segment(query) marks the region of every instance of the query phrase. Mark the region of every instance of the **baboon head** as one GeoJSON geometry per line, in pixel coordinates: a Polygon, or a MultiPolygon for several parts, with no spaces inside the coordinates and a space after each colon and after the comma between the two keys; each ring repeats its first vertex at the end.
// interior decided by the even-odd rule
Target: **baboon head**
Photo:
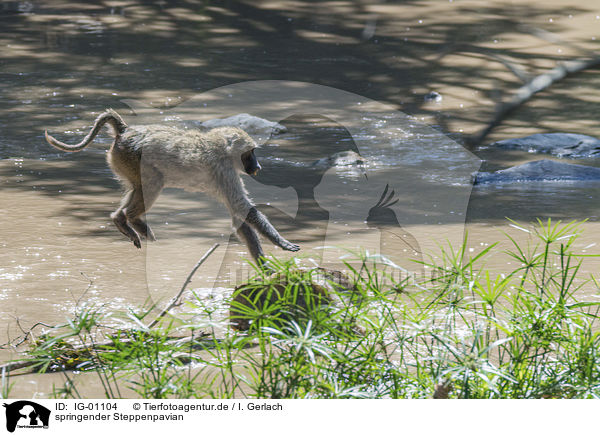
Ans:
{"type": "Polygon", "coordinates": [[[254,150],[258,147],[255,142],[247,133],[240,129],[235,129],[235,133],[230,142],[230,153],[234,161],[234,163],[238,172],[243,172],[249,175],[256,175],[261,168],[255,155],[254,150]]]}

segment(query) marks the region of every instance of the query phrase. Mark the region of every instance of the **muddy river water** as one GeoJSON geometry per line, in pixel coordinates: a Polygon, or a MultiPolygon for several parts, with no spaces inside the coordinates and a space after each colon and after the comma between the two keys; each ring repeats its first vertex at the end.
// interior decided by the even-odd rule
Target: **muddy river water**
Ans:
{"type": "MultiPolygon", "coordinates": [[[[523,84],[514,71],[533,77],[554,67],[559,61],[592,57],[600,41],[600,7],[592,1],[554,0],[541,3],[522,0],[490,2],[472,0],[428,1],[395,4],[374,2],[212,2],[200,1],[146,2],[114,0],[93,2],[0,1],[0,345],[12,341],[39,321],[52,326],[62,322],[79,306],[92,303],[108,313],[155,303],[161,306],[178,291],[190,270],[210,245],[222,244],[194,277],[191,287],[217,304],[248,271],[246,248],[231,236],[227,209],[207,196],[167,188],[147,217],[159,240],[137,250],[114,227],[108,215],[119,205],[121,190],[105,163],[105,152],[111,140],[106,131],[83,153],[63,154],[44,143],[43,132],[47,129],[66,142],[75,143],[88,131],[95,116],[109,106],[119,111],[130,124],[162,122],[183,125],[244,112],[283,124],[286,132],[258,135],[262,174],[246,183],[251,196],[286,238],[301,245],[300,257],[304,263],[335,265],[346,249],[386,254],[407,270],[415,266],[410,259],[437,255],[439,243],[459,244],[467,230],[473,251],[497,241],[508,247],[504,231],[524,243],[529,235],[509,225],[508,217],[527,228],[537,218],[568,221],[587,219],[574,249],[587,254],[600,254],[599,213],[600,183],[540,183],[482,187],[471,185],[471,173],[502,168],[544,157],[526,152],[468,149],[461,145],[465,136],[480,131],[493,116],[495,104],[523,84]],[[335,168],[315,163],[339,151],[356,151],[367,161],[362,169],[335,168]],[[387,185],[398,200],[391,215],[376,207],[387,185]],[[444,97],[437,102],[423,98],[433,90],[444,97]]],[[[599,136],[600,75],[596,68],[564,80],[536,96],[491,133],[486,142],[537,133],[568,132],[599,136]]],[[[14,381],[13,396],[43,397],[60,377],[23,376],[14,381]]],[[[510,266],[510,259],[498,251],[487,264],[500,272],[510,266]]],[[[1,346],[0,363],[17,357],[11,346],[1,346]]],[[[265,242],[266,251],[284,259],[293,256],[265,242]]],[[[583,274],[595,273],[598,262],[592,257],[584,263],[583,274]]],[[[600,167],[600,160],[571,161],[600,167]]],[[[587,287],[586,297],[594,298],[598,289],[587,287]]]]}

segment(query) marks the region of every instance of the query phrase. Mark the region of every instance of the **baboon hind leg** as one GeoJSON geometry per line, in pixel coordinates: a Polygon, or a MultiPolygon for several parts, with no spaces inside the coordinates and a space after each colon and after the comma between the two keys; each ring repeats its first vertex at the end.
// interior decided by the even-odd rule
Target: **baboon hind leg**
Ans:
{"type": "Polygon", "coordinates": [[[129,190],[123,198],[120,207],[110,216],[118,229],[132,241],[137,248],[141,248],[141,243],[140,236],[147,238],[150,240],[156,240],[154,235],[151,229],[141,217],[145,212],[154,202],[162,189],[163,184],[161,179],[157,179],[147,185],[142,194],[142,187],[138,185],[129,190]],[[146,195],[146,203],[144,200],[144,192],[146,195]]]}
{"type": "Polygon", "coordinates": [[[110,215],[115,225],[119,231],[130,239],[134,244],[137,248],[141,248],[141,243],[139,235],[136,232],[127,222],[127,217],[124,211],[133,198],[135,190],[131,189],[132,190],[127,191],[121,202],[120,207],[114,212],[110,215]]]}
{"type": "Polygon", "coordinates": [[[145,199],[140,190],[134,190],[131,202],[124,210],[128,222],[143,239],[147,239],[154,242],[156,239],[154,234],[150,227],[142,217],[146,210],[145,203],[145,199]]]}
{"type": "Polygon", "coordinates": [[[152,206],[162,190],[163,186],[162,178],[158,173],[154,178],[143,185],[143,189],[135,190],[130,205],[126,206],[125,213],[128,220],[136,231],[143,237],[151,241],[156,241],[156,237],[148,224],[142,217],[152,206]]]}

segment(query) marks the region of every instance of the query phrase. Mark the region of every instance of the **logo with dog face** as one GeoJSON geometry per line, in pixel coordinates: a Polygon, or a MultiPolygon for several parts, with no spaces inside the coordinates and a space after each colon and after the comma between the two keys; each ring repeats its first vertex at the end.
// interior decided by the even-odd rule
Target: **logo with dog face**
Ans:
{"type": "Polygon", "coordinates": [[[31,401],[22,400],[8,404],[4,404],[6,416],[6,427],[9,432],[14,432],[16,428],[48,428],[51,411],[43,406],[31,401]]]}

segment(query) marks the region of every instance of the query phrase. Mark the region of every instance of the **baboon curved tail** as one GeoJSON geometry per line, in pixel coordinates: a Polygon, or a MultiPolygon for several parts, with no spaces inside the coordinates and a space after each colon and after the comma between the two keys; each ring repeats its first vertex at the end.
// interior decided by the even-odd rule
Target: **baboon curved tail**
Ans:
{"type": "Polygon", "coordinates": [[[108,122],[113,127],[116,132],[117,136],[123,133],[127,127],[127,125],[118,113],[111,109],[109,109],[98,116],[92,129],[81,142],[75,145],[69,145],[60,141],[59,141],[50,135],[45,130],[45,137],[48,143],[53,146],[64,151],[71,152],[76,152],[81,150],[91,143],[102,127],[108,122]]]}

